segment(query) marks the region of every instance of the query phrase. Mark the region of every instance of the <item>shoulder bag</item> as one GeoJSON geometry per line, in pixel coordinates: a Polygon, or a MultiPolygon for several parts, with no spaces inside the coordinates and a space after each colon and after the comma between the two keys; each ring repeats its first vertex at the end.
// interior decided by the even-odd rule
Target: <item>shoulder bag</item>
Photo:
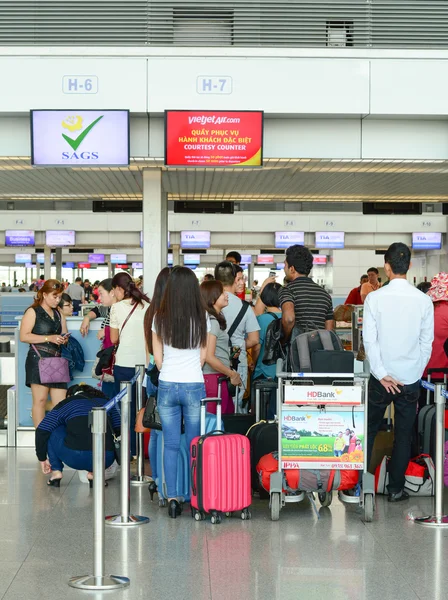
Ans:
{"type": "MultiPolygon", "coordinates": [[[[113,375],[113,371],[115,363],[116,357],[116,353],[119,346],[119,341],[116,345],[100,350],[96,355],[99,360],[96,366],[95,371],[98,375],[113,375]]],[[[120,338],[124,328],[130,318],[136,309],[139,303],[135,303],[131,311],[125,320],[120,330],[119,334],[119,338],[120,338]]]]}
{"type": "MultiPolygon", "coordinates": [[[[228,331],[228,340],[230,361],[230,365],[233,370],[237,371],[239,363],[239,355],[242,349],[234,347],[232,341],[232,337],[243,319],[250,305],[247,301],[242,301],[242,306],[234,321],[228,331]]],[[[228,381],[228,388],[229,394],[233,397],[236,393],[236,387],[228,381]]]]}
{"type": "Polygon", "coordinates": [[[41,384],[63,383],[67,383],[71,381],[69,371],[68,361],[64,358],[56,356],[45,358],[42,357],[34,344],[31,345],[39,358],[38,365],[40,380],[41,384]]]}

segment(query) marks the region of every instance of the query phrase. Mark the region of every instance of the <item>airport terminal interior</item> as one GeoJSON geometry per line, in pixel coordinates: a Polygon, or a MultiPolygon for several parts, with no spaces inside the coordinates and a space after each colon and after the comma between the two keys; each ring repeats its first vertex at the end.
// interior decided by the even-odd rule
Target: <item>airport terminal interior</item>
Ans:
{"type": "MultiPolygon", "coordinates": [[[[379,482],[394,447],[395,411],[386,410],[368,465],[367,452],[370,365],[363,344],[363,301],[359,279],[370,271],[372,290],[391,283],[385,254],[398,241],[412,251],[406,282],[425,292],[445,283],[448,300],[448,165],[448,3],[435,0],[306,1],[246,0],[72,0],[0,1],[0,516],[0,600],[79,598],[211,600],[346,600],[440,600],[448,597],[448,543],[444,493],[444,381],[428,391],[432,413],[429,443],[417,417],[413,450],[429,457],[408,500],[394,502],[379,482]],[[233,253],[244,275],[238,294],[252,313],[266,278],[288,288],[287,248],[296,245],[307,247],[312,255],[311,277],[335,310],[336,343],[355,358],[349,375],[321,383],[274,368],[275,415],[262,414],[254,381],[248,383],[246,399],[231,406],[251,428],[259,418],[276,428],[276,457],[269,490],[252,479],[250,505],[223,510],[218,516],[197,511],[186,500],[181,516],[169,519],[163,476],[157,475],[158,494],[150,496],[153,468],[148,457],[149,434],[137,436],[137,453],[122,449],[124,463],[99,471],[89,486],[87,471],[66,466],[60,486],[49,486],[36,454],[36,420],[26,364],[30,344],[20,341],[22,318],[46,280],[62,282],[58,292],[79,280],[87,291],[66,321],[68,335],[83,349],[82,368],[72,368],[70,385],[84,383],[98,390],[101,377],[93,377],[107,310],[81,335],[84,317],[102,304],[97,284],[123,273],[151,299],[158,273],[167,266],[187,266],[200,282],[215,278],[215,267],[233,253]],[[329,473],[333,488],[290,489],[287,471],[329,473]],[[334,390],[340,401],[320,405],[310,397],[334,390]],[[347,489],[340,482],[351,470],[359,472],[359,482],[347,489]],[[301,419],[317,425],[300,430],[290,424],[301,419]],[[336,437],[346,429],[350,435],[338,451],[336,437]],[[345,303],[354,289],[360,301],[345,303]],[[104,517],[119,514],[114,527],[104,517]],[[418,521],[433,515],[432,527],[418,521]],[[76,577],[87,576],[76,588],[76,577]]],[[[185,444],[187,497],[195,496],[196,464],[185,444]]],[[[158,452],[163,447],[162,431],[150,430],[158,452]]],[[[139,391],[147,364],[135,363],[139,391]]],[[[420,411],[429,410],[422,386],[420,411]]],[[[448,373],[448,349],[441,366],[448,373]]]]}

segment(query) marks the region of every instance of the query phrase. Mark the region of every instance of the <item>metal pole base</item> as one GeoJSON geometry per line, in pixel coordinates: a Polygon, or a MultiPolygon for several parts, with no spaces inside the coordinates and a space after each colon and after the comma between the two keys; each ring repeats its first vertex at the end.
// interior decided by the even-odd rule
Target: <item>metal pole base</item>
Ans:
{"type": "Polygon", "coordinates": [[[86,576],[72,577],[69,581],[69,586],[79,589],[88,590],[110,590],[128,587],[130,585],[130,581],[128,577],[109,575],[107,576],[97,577],[90,575],[84,575],[86,576]]]}
{"type": "Polygon", "coordinates": [[[154,480],[153,479],[153,478],[146,475],[141,476],[135,475],[134,475],[130,480],[131,485],[146,485],[154,480]]]}
{"type": "Polygon", "coordinates": [[[440,517],[433,516],[429,516],[416,518],[414,522],[421,525],[429,527],[433,527],[438,528],[436,527],[444,528],[448,527],[448,515],[444,515],[440,517]]]}
{"type": "Polygon", "coordinates": [[[135,515],[129,515],[127,518],[123,519],[121,515],[113,515],[111,516],[107,516],[105,520],[106,525],[117,527],[127,527],[141,525],[149,523],[150,519],[147,517],[135,515]]]}

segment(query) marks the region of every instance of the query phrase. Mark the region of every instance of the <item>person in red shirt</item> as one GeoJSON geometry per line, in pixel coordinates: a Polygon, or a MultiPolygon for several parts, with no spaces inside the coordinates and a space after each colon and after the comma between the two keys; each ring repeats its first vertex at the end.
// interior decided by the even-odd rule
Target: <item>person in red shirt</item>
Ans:
{"type": "Polygon", "coordinates": [[[351,290],[344,304],[349,305],[362,305],[363,303],[361,296],[361,289],[363,284],[368,282],[368,276],[365,274],[360,277],[360,286],[357,287],[351,290]]]}
{"type": "MultiPolygon", "coordinates": [[[[432,279],[430,288],[427,293],[434,303],[434,338],[431,356],[423,377],[426,377],[428,368],[448,368],[448,358],[444,349],[444,345],[448,338],[448,273],[443,272],[438,274],[432,279]]],[[[432,378],[438,380],[444,379],[442,375],[435,373],[432,378]]]]}

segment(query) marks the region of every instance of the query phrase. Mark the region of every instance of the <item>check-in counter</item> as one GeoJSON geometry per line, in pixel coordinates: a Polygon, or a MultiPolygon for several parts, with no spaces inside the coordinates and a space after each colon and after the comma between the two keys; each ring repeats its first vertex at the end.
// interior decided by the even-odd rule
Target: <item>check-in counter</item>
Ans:
{"type": "MultiPolygon", "coordinates": [[[[22,343],[19,339],[19,329],[22,316],[17,319],[19,325],[15,330],[16,353],[15,358],[15,415],[9,415],[10,408],[8,405],[8,429],[14,427],[16,434],[16,446],[34,446],[34,429],[31,415],[32,403],[31,389],[25,386],[25,363],[29,348],[29,344],[22,343]]],[[[89,334],[84,339],[79,332],[82,317],[68,317],[67,322],[68,330],[81,345],[84,351],[85,365],[83,372],[73,371],[74,380],[67,386],[82,382],[95,386],[100,382],[92,377],[92,367],[101,343],[97,338],[98,331],[101,329],[102,319],[91,320],[89,334]]],[[[13,437],[11,432],[8,439],[13,437]]]]}

